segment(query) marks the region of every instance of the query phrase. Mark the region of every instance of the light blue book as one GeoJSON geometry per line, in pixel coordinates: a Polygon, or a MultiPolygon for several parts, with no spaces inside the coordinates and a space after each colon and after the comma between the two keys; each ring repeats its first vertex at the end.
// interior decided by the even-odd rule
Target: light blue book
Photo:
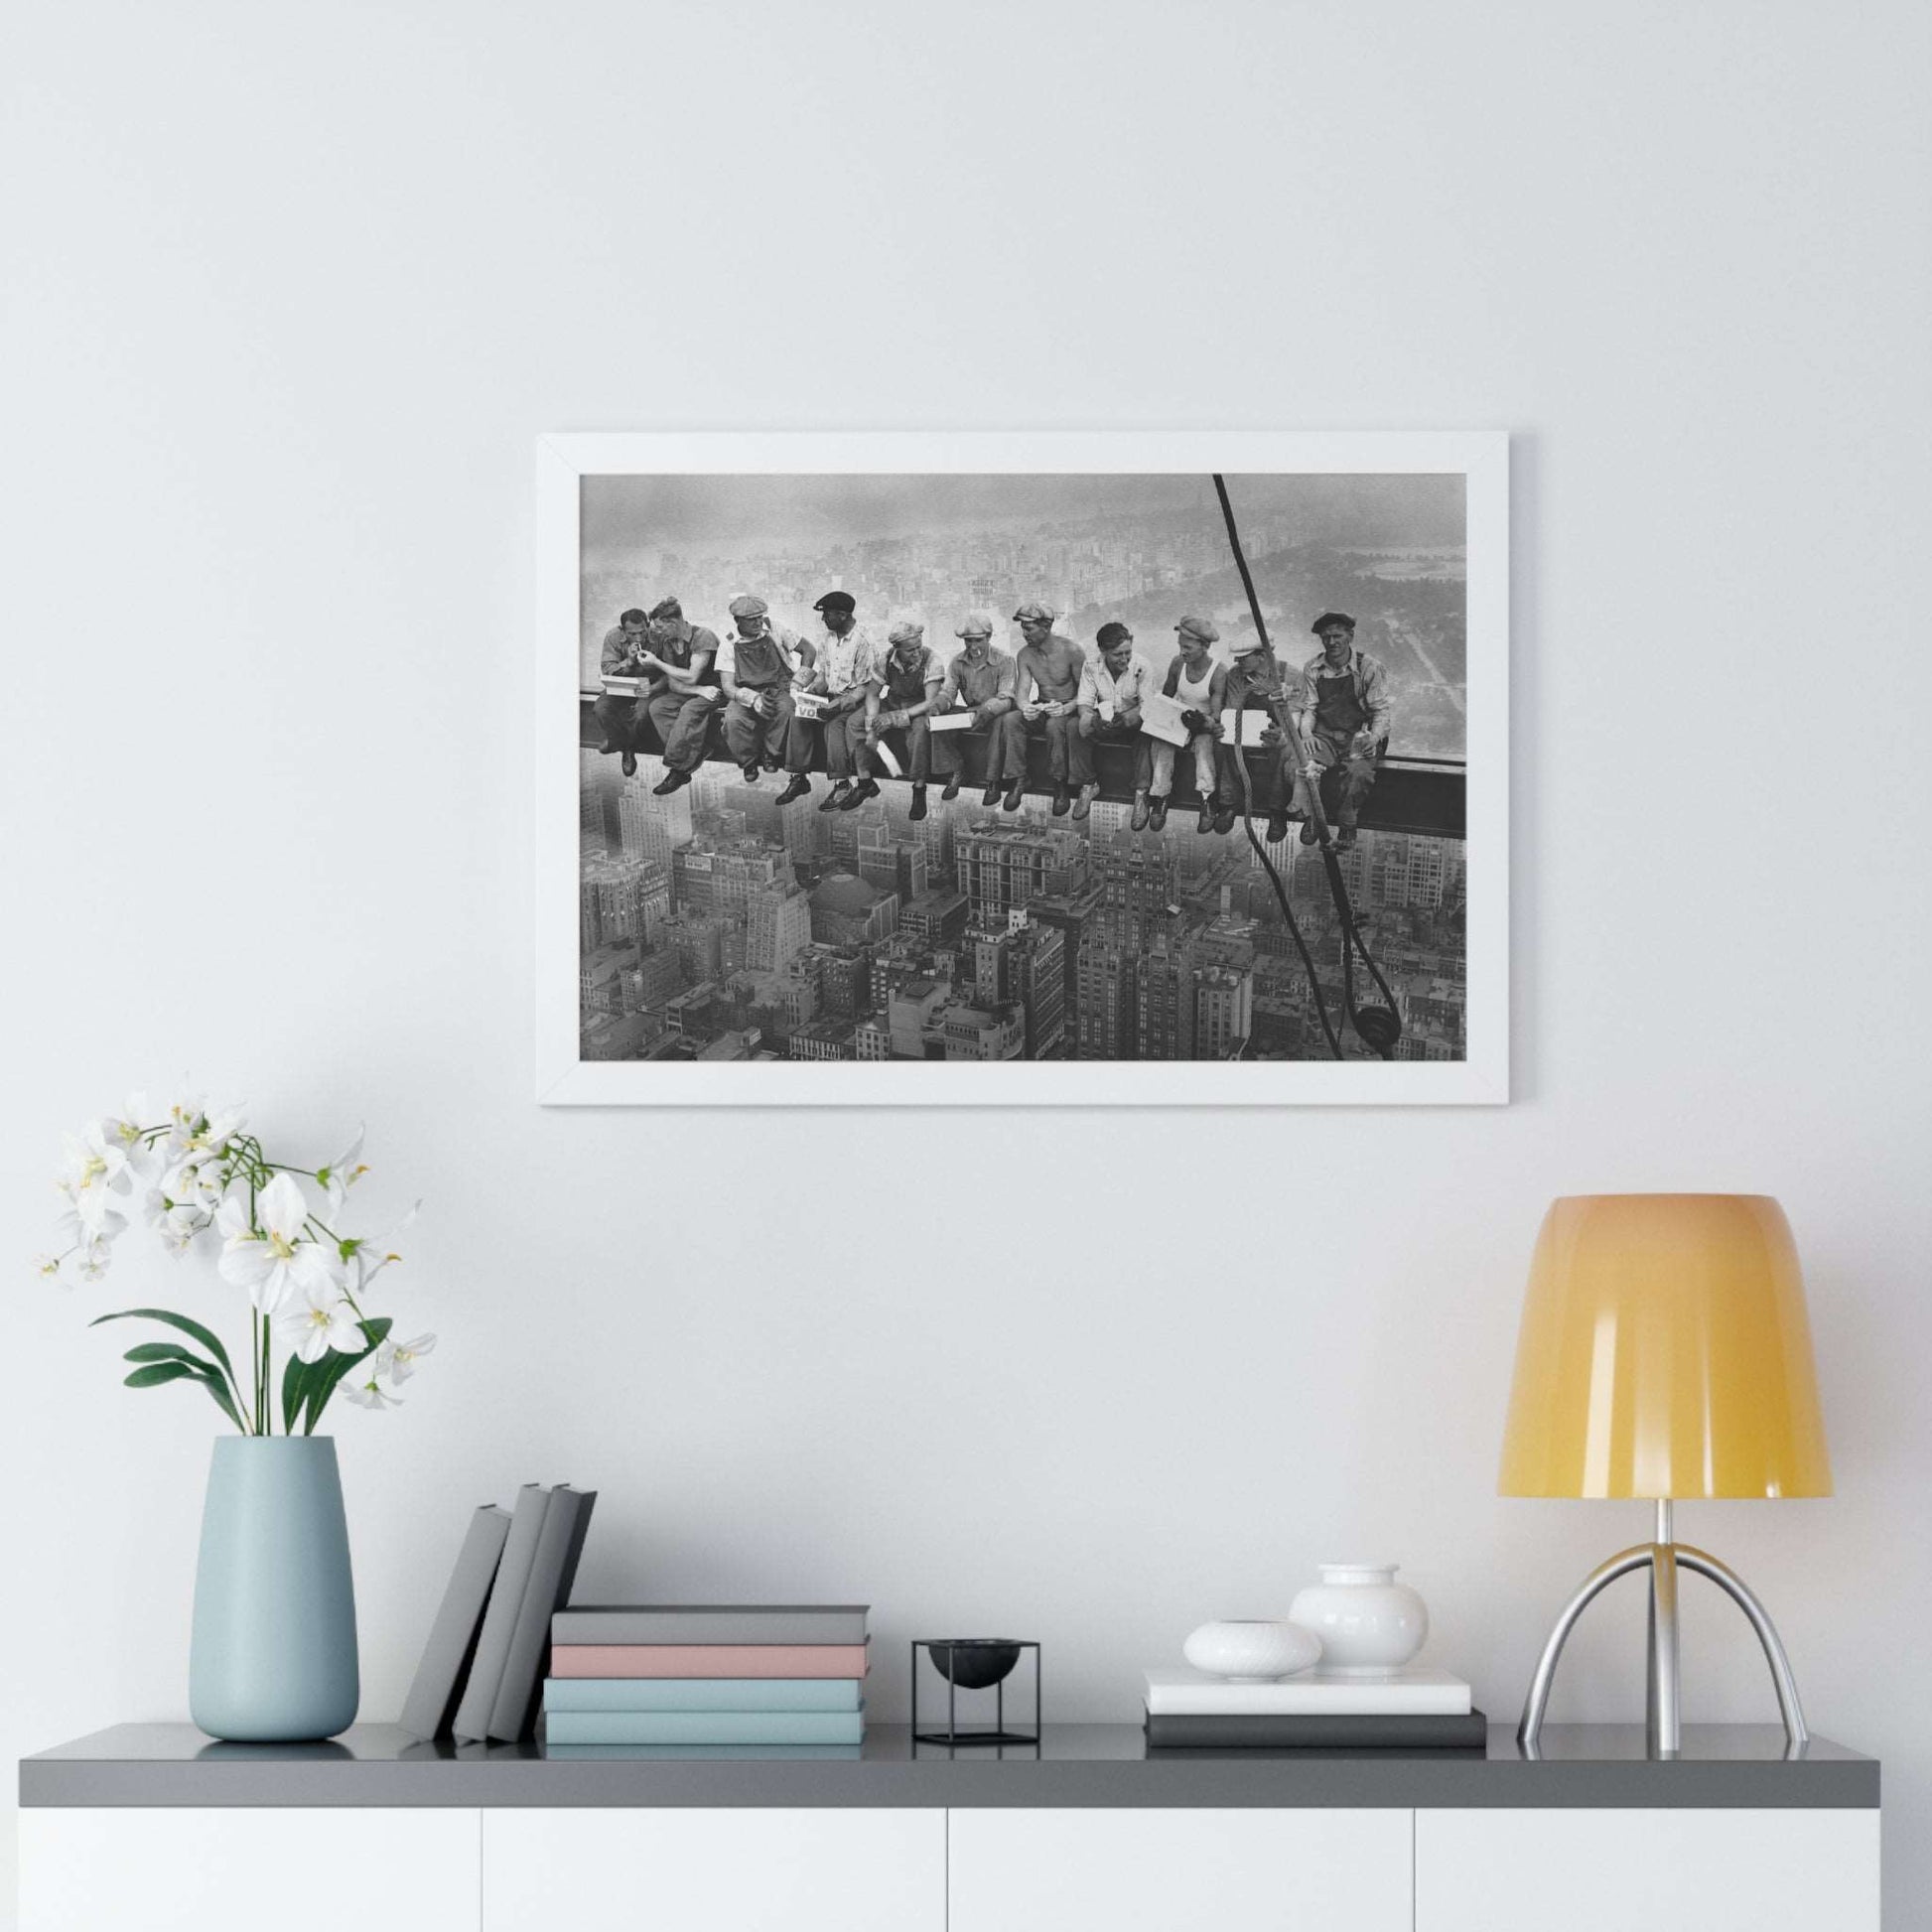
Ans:
{"type": "Polygon", "coordinates": [[[850,1713],[862,1708],[863,1679],[633,1679],[552,1678],[546,1681],[543,1700],[546,1712],[833,1712],[850,1713]]]}
{"type": "Polygon", "coordinates": [[[803,1760],[862,1760],[864,1748],[857,1744],[713,1744],[709,1745],[631,1744],[545,1744],[544,1756],[554,1759],[642,1760],[680,1760],[689,1761],[723,1759],[803,1760]]]}
{"type": "Polygon", "coordinates": [[[546,1719],[546,1734],[549,1744],[859,1744],[864,1736],[864,1711],[845,1713],[775,1712],[551,1712],[546,1719]]]}

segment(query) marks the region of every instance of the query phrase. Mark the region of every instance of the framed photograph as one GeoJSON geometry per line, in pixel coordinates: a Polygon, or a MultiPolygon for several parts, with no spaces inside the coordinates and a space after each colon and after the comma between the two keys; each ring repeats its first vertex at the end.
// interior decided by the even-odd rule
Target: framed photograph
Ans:
{"type": "Polygon", "coordinates": [[[1503,433],[572,434],[541,438],[537,456],[537,1095],[545,1104],[1052,1106],[1505,1103],[1508,1099],[1508,449],[1503,433]]]}

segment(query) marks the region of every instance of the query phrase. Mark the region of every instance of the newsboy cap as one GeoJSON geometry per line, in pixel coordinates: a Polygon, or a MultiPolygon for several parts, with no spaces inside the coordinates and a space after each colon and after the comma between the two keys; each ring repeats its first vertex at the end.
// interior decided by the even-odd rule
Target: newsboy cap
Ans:
{"type": "Polygon", "coordinates": [[[736,619],[759,617],[766,614],[767,606],[764,600],[753,594],[746,594],[732,600],[728,607],[729,615],[736,619]]]}
{"type": "Polygon", "coordinates": [[[812,608],[820,613],[833,612],[851,615],[856,609],[856,600],[848,591],[834,590],[826,593],[815,602],[812,608]]]}
{"type": "Polygon", "coordinates": [[[1013,621],[1021,622],[1039,622],[1050,623],[1053,620],[1053,614],[1042,605],[1036,602],[1023,603],[1013,614],[1013,621]]]}
{"type": "Polygon", "coordinates": [[[651,621],[673,621],[682,619],[682,611],[679,599],[675,596],[667,596],[653,606],[649,614],[651,621]]]}
{"type": "Polygon", "coordinates": [[[896,646],[917,642],[924,636],[924,624],[910,621],[905,621],[893,626],[889,633],[888,641],[891,645],[896,646]]]}
{"type": "Polygon", "coordinates": [[[1256,632],[1243,632],[1230,640],[1229,649],[1237,657],[1253,653],[1265,649],[1265,641],[1257,630],[1256,632]]]}
{"type": "Polygon", "coordinates": [[[1096,643],[1104,650],[1120,643],[1132,641],[1133,632],[1123,623],[1116,621],[1102,624],[1096,634],[1096,643]]]}
{"type": "Polygon", "coordinates": [[[1352,617],[1336,612],[1325,612],[1314,621],[1311,627],[1311,633],[1319,635],[1331,627],[1339,626],[1353,632],[1356,627],[1356,621],[1352,617]]]}
{"type": "Polygon", "coordinates": [[[974,636],[991,637],[993,630],[992,621],[983,614],[975,613],[968,616],[962,624],[956,628],[955,635],[963,639],[974,636]]]}
{"type": "Polygon", "coordinates": [[[1219,639],[1218,627],[1208,619],[1188,616],[1182,618],[1175,627],[1177,632],[1194,637],[1203,642],[1211,644],[1219,639]]]}

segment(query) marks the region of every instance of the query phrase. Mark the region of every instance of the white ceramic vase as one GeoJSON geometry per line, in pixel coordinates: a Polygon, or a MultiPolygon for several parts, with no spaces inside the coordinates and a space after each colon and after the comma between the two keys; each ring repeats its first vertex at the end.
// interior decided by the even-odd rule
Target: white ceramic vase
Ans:
{"type": "Polygon", "coordinates": [[[1299,1591],[1289,1610],[1293,1621],[1311,1630],[1320,1638],[1324,1672],[1345,1676],[1382,1677],[1402,1668],[1419,1653],[1428,1635],[1428,1608],[1415,1588],[1394,1582],[1398,1565],[1320,1564],[1321,1583],[1299,1591]]]}
{"type": "Polygon", "coordinates": [[[1322,1656],[1322,1644],[1311,1631],[1293,1622],[1275,1619],[1239,1620],[1210,1621],[1190,1633],[1183,1646],[1183,1658],[1196,1670],[1237,1683],[1267,1682],[1308,1669],[1322,1656]]]}

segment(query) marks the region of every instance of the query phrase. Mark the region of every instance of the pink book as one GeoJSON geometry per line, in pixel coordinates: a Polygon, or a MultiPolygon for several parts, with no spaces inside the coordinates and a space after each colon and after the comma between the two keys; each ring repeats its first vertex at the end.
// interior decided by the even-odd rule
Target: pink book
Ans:
{"type": "Polygon", "coordinates": [[[554,1645],[551,1654],[551,1675],[561,1678],[665,1678],[813,1679],[864,1678],[868,1670],[867,1645],[554,1645]]]}

